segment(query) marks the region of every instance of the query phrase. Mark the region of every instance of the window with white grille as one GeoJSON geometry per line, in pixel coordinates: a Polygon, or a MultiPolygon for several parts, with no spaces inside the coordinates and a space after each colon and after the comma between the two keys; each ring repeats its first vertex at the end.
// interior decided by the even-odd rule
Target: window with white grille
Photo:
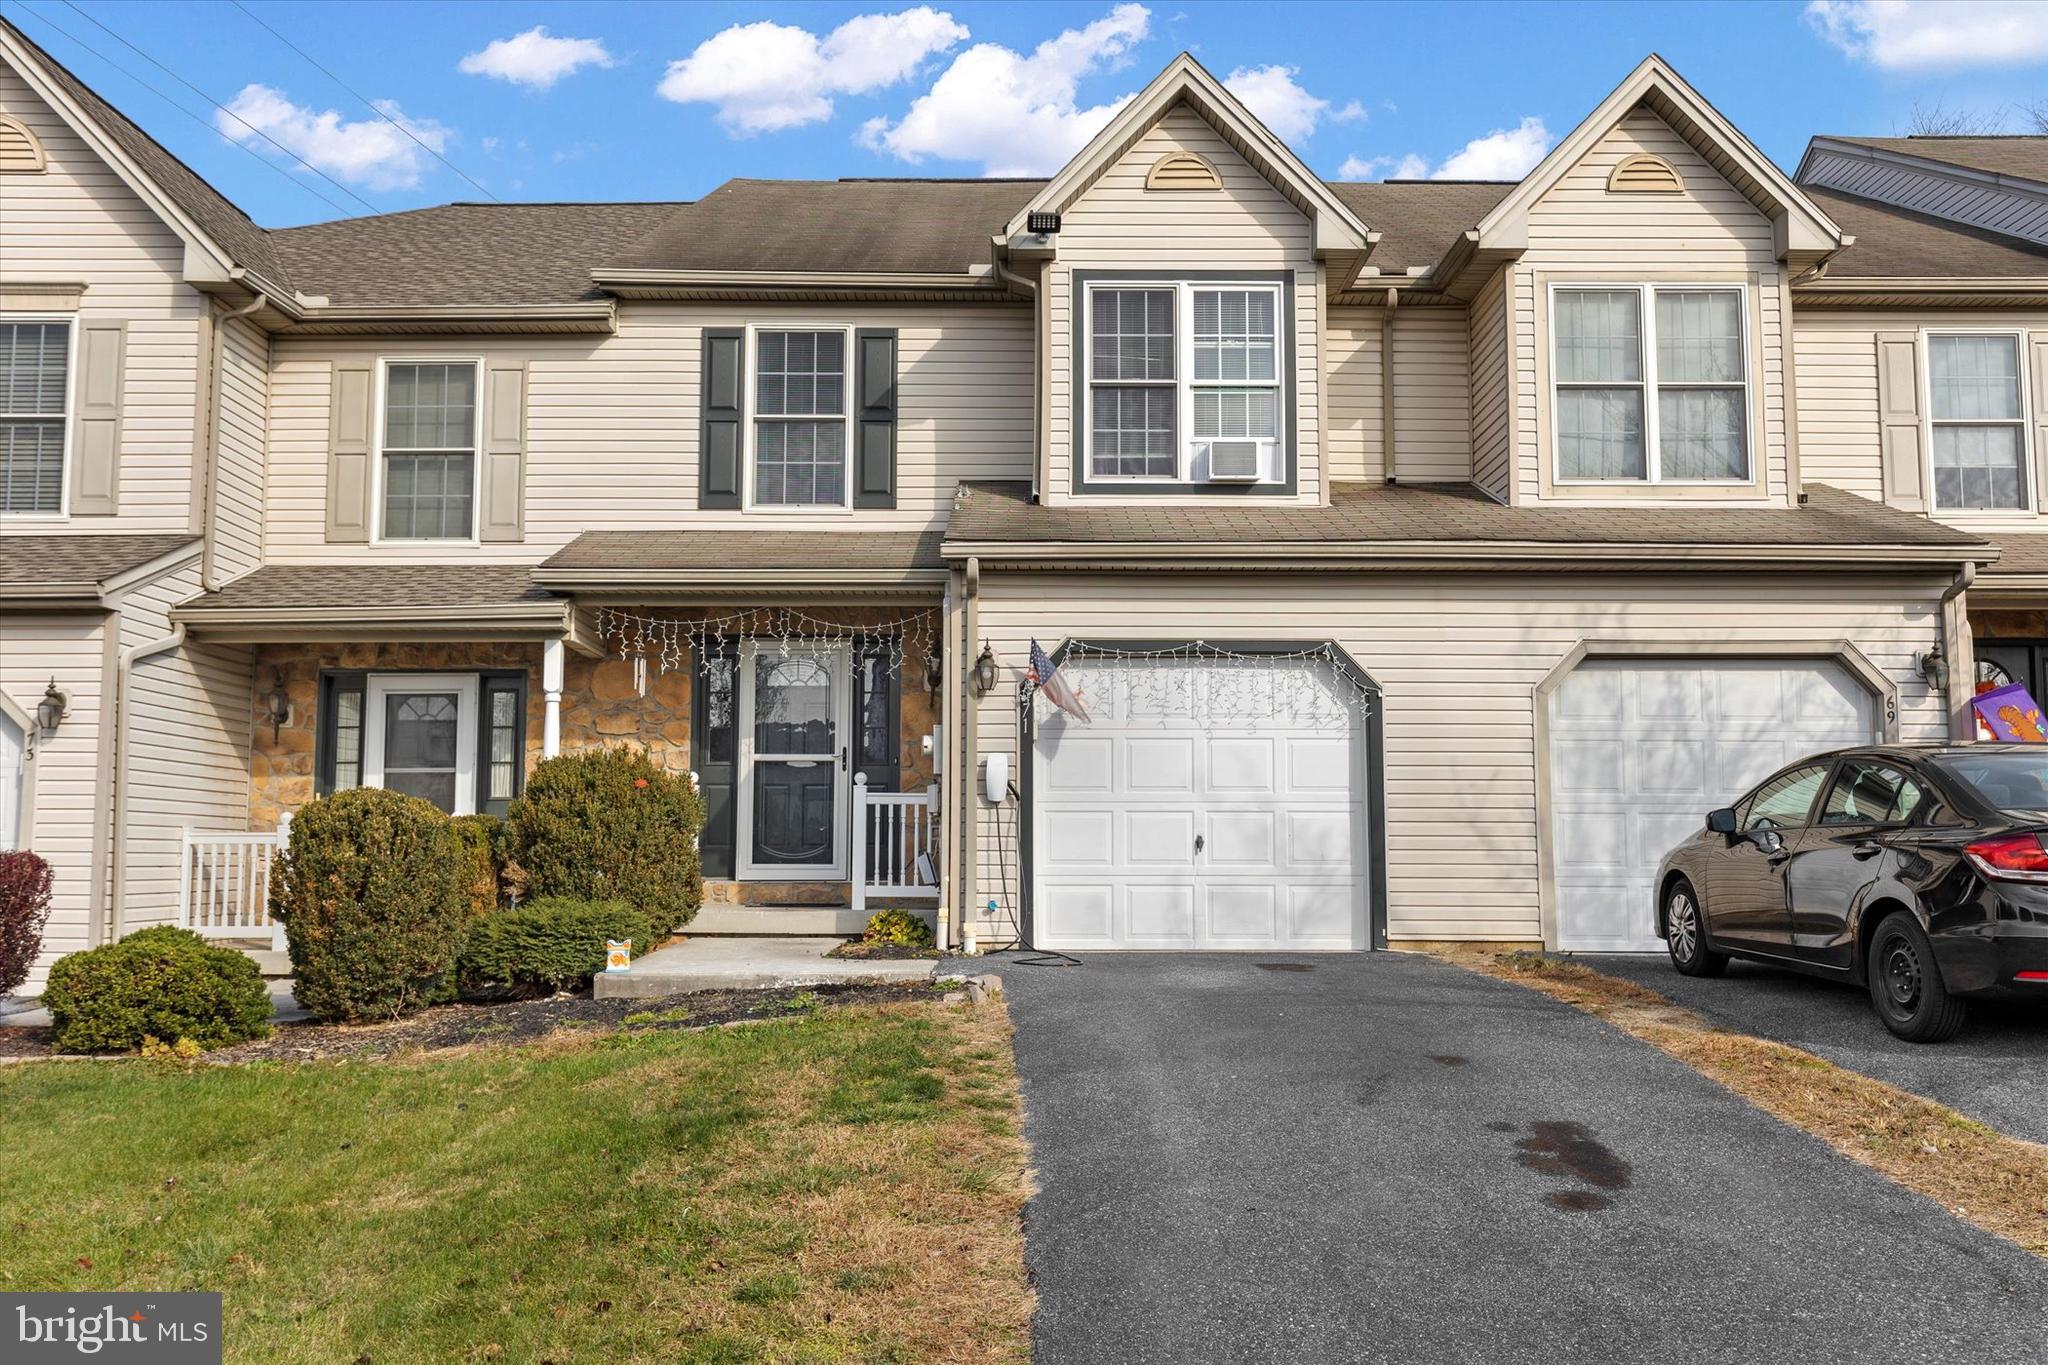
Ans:
{"type": "Polygon", "coordinates": [[[1942,510],[2024,509],[2029,506],[2024,392],[2018,334],[1934,334],[1927,338],[1928,390],[1935,503],[1942,510]]]}
{"type": "Polygon", "coordinates": [[[848,333],[843,330],[762,330],[754,334],[751,503],[759,507],[798,508],[840,508],[848,505],[848,333]]]}
{"type": "Polygon", "coordinates": [[[475,529],[479,364],[474,361],[386,363],[381,439],[382,539],[388,541],[471,540],[475,529]]]}
{"type": "Polygon", "coordinates": [[[63,487],[70,384],[71,326],[63,320],[37,320],[0,323],[0,514],[57,515],[64,511],[63,487]]]}

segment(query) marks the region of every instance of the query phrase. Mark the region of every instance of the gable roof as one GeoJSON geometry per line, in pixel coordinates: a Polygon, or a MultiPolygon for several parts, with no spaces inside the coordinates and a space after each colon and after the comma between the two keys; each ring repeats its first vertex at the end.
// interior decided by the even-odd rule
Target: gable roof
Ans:
{"type": "MultiPolygon", "coordinates": [[[[112,144],[110,160],[117,172],[129,176],[131,166],[213,245],[225,261],[259,275],[273,288],[289,291],[292,283],[265,230],[211,185],[4,17],[0,17],[0,54],[19,67],[32,88],[47,80],[55,91],[37,90],[63,113],[83,117],[92,127],[81,132],[98,132],[112,144]]],[[[143,186],[133,186],[148,199],[143,186]]]]}
{"type": "Polygon", "coordinates": [[[1367,225],[1230,91],[1186,52],[1181,53],[1133,98],[1042,188],[1013,214],[1001,234],[1006,241],[1024,235],[1028,213],[1038,211],[1062,212],[1169,110],[1184,102],[1213,125],[1231,146],[1315,222],[1314,243],[1317,251],[1363,256],[1375,239],[1367,225]]]}
{"type": "Polygon", "coordinates": [[[1478,224],[1478,250],[1511,250],[1526,247],[1529,209],[1567,174],[1627,113],[1645,104],[1691,144],[1718,172],[1775,221],[1779,257],[1821,258],[1843,246],[1842,232],[1798,186],[1657,54],[1648,56],[1478,224]]]}
{"type": "Polygon", "coordinates": [[[1951,136],[1941,135],[1915,135],[1904,137],[1873,137],[1826,135],[1826,140],[1902,155],[1995,175],[2015,177],[2048,185],[2048,135],[1951,136]]]}

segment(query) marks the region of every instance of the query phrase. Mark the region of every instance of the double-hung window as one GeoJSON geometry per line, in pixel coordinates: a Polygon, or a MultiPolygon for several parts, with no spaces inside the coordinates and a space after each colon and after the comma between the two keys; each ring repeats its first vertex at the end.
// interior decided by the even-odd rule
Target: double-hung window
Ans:
{"type": "Polygon", "coordinates": [[[71,365],[71,325],[60,320],[25,320],[0,323],[0,513],[52,516],[64,512],[64,476],[71,365]]]}
{"type": "Polygon", "coordinates": [[[1088,479],[1166,482],[1225,480],[1270,481],[1281,477],[1282,395],[1281,295],[1279,285],[1181,281],[1169,284],[1093,283],[1086,289],[1086,466],[1088,479]]]}
{"type": "Polygon", "coordinates": [[[1744,290],[1738,286],[1559,286],[1552,291],[1554,419],[1556,476],[1561,482],[1746,483],[1752,480],[1744,290]]]}
{"type": "Polygon", "coordinates": [[[761,329],[754,332],[751,497],[753,507],[838,509],[849,505],[849,434],[848,333],[843,329],[761,329]]]}
{"type": "Polygon", "coordinates": [[[391,362],[386,362],[381,445],[382,539],[386,541],[470,540],[474,538],[477,484],[479,363],[472,361],[391,362]]]}
{"type": "Polygon", "coordinates": [[[1936,333],[1926,338],[1935,501],[1937,509],[2023,509],[2029,507],[2024,396],[2020,362],[2020,339],[2016,334],[1936,333]]]}

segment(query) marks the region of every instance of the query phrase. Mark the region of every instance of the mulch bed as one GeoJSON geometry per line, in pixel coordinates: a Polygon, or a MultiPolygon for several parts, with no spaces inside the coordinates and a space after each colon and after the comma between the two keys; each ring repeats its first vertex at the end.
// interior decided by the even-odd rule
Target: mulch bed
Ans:
{"type": "MultiPolygon", "coordinates": [[[[436,1007],[395,1022],[347,1026],[306,1020],[278,1024],[269,1038],[221,1048],[205,1056],[211,1062],[373,1060],[403,1053],[483,1045],[514,1045],[533,1042],[564,1030],[596,1032],[695,1029],[743,1021],[785,1017],[823,1006],[865,1005],[936,998],[930,982],[705,991],[656,999],[597,999],[582,997],[436,1007]],[[654,1019],[625,1024],[629,1015],[654,1015],[654,1019]]],[[[0,1028],[0,1059],[53,1056],[49,1028],[0,1028]]]]}
{"type": "Polygon", "coordinates": [[[934,947],[915,947],[910,945],[882,942],[872,943],[853,939],[829,951],[827,956],[840,959],[867,960],[921,960],[936,959],[945,955],[934,947]]]}

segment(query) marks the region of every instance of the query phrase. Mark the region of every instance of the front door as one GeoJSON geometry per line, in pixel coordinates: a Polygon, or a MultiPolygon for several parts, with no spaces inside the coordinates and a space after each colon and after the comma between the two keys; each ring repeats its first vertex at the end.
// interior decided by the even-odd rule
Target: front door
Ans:
{"type": "Polygon", "coordinates": [[[363,783],[423,798],[454,816],[475,813],[476,713],[479,683],[474,675],[428,674],[380,674],[369,679],[366,695],[367,724],[364,737],[363,783]]]}
{"type": "Polygon", "coordinates": [[[740,681],[739,874],[747,880],[844,880],[848,766],[847,733],[850,714],[850,650],[844,642],[797,645],[750,641],[742,648],[740,681]]]}

